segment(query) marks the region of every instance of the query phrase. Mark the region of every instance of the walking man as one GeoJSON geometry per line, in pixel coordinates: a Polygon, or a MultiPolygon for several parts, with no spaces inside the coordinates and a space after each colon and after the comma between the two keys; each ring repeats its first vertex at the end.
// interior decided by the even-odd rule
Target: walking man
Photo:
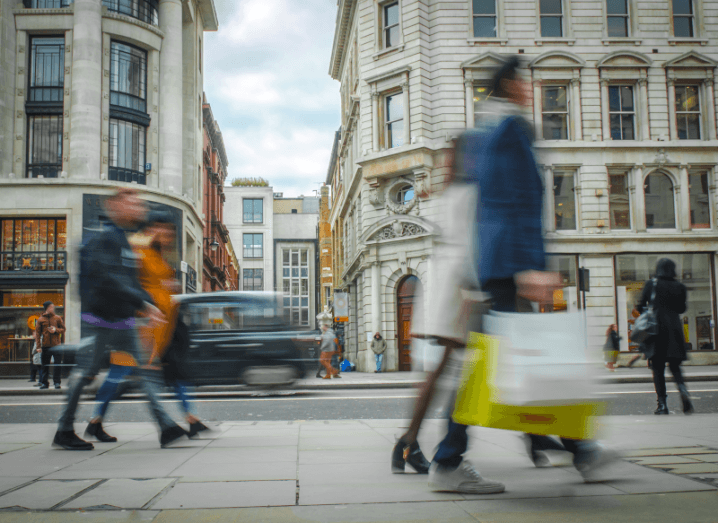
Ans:
{"type": "Polygon", "coordinates": [[[386,342],[383,338],[379,332],[376,332],[374,337],[371,343],[371,349],[375,356],[376,364],[376,368],[375,373],[379,373],[382,372],[382,366],[384,353],[387,347],[386,342]]]}
{"type": "Polygon", "coordinates": [[[91,335],[82,341],[82,348],[78,363],[79,375],[73,382],[68,393],[67,404],[59,421],[59,425],[53,444],[68,450],[93,450],[93,445],[76,436],[73,425],[78,402],[84,387],[94,379],[112,349],[119,348],[130,353],[140,364],[141,383],[149,402],[151,412],[161,428],[160,444],[164,447],[187,433],[172,421],[158,401],[158,389],[157,374],[145,366],[150,354],[143,354],[137,335],[135,317],[142,316],[153,322],[165,321],[161,313],[151,302],[151,298],[141,286],[137,276],[138,261],[127,240],[125,231],[136,228],[145,218],[146,206],[133,189],[123,188],[105,202],[106,210],[112,222],[105,230],[86,244],[81,251],[80,290],[82,306],[82,322],[91,335]]]}
{"type": "Polygon", "coordinates": [[[49,389],[49,368],[51,357],[54,361],[53,375],[54,389],[61,389],[61,378],[63,354],[61,349],[54,349],[62,344],[62,337],[65,330],[64,322],[60,316],[55,313],[55,306],[51,301],[43,302],[44,312],[36,322],[35,339],[41,355],[41,368],[39,380],[41,384],[40,389],[49,389]]]}

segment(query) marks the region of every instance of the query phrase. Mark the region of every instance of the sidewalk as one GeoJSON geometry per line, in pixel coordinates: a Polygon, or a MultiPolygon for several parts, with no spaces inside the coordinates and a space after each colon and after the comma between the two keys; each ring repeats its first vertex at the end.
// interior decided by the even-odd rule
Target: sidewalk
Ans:
{"type": "MultiPolygon", "coordinates": [[[[219,424],[210,439],[183,442],[177,447],[160,450],[154,426],[148,423],[119,423],[105,427],[120,439],[118,443],[96,445],[94,452],[72,452],[52,449],[49,443],[56,427],[48,424],[0,425],[0,519],[5,523],[81,521],[85,522],[188,521],[340,522],[437,521],[448,522],[606,522],[716,521],[718,502],[718,415],[672,416],[628,416],[604,418],[605,440],[626,457],[608,469],[607,482],[586,485],[565,456],[551,456],[555,467],[537,470],[530,462],[519,434],[483,428],[472,428],[469,457],[485,475],[503,482],[508,486],[504,494],[480,496],[430,492],[425,477],[415,474],[391,475],[389,461],[394,439],[407,424],[407,420],[356,420],[289,422],[232,422],[219,424]]],[[[421,434],[420,445],[429,455],[442,436],[444,422],[427,419],[421,434]]]]}
{"type": "MultiPolygon", "coordinates": [[[[324,380],[315,378],[313,372],[309,373],[309,377],[298,381],[291,389],[298,390],[380,389],[401,388],[413,387],[423,382],[426,373],[418,371],[410,372],[390,372],[376,373],[344,372],[341,379],[324,380]]],[[[645,362],[640,362],[638,366],[631,368],[620,368],[614,373],[606,372],[602,379],[605,383],[652,383],[652,375],[650,370],[645,366],[645,362]]],[[[49,395],[62,394],[64,390],[56,390],[52,388],[40,391],[25,379],[0,379],[0,396],[31,395],[49,395]]],[[[718,381],[718,366],[682,366],[686,381],[692,382],[699,381],[718,381]]],[[[239,392],[247,390],[243,385],[225,385],[223,386],[212,386],[198,387],[197,392],[200,397],[205,394],[212,394],[218,392],[239,392]]],[[[666,380],[671,383],[673,379],[667,370],[666,380]]]]}

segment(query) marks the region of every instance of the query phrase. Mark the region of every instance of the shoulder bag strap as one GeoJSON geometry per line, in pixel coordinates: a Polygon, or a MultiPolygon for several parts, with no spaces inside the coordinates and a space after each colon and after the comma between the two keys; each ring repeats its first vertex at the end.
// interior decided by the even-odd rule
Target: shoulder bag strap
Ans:
{"type": "Polygon", "coordinates": [[[652,289],[650,303],[649,305],[651,309],[655,309],[655,303],[657,284],[657,279],[653,277],[652,282],[652,289]]]}

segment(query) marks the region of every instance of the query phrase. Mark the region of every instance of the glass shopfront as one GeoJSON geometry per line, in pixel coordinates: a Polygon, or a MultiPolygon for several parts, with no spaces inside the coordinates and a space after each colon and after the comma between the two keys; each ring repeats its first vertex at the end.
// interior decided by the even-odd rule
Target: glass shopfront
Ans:
{"type": "Polygon", "coordinates": [[[46,301],[52,301],[56,307],[55,312],[64,318],[64,289],[29,289],[21,288],[19,289],[0,289],[0,362],[29,362],[34,340],[35,323],[43,312],[42,304],[46,301]]]}
{"type": "Polygon", "coordinates": [[[575,311],[579,308],[577,288],[577,255],[548,255],[546,258],[547,270],[558,273],[563,283],[563,288],[554,291],[552,304],[540,305],[540,312],[570,312],[575,311]]]}
{"type": "Polygon", "coordinates": [[[714,350],[715,328],[713,302],[712,254],[698,253],[670,253],[666,254],[624,254],[615,256],[616,297],[619,334],[623,337],[621,350],[637,349],[636,345],[629,342],[631,328],[638,314],[634,309],[640,298],[645,282],[653,277],[658,260],[665,257],[675,261],[677,268],[677,277],[688,289],[687,311],[681,316],[684,326],[684,332],[688,350],[714,350]]]}

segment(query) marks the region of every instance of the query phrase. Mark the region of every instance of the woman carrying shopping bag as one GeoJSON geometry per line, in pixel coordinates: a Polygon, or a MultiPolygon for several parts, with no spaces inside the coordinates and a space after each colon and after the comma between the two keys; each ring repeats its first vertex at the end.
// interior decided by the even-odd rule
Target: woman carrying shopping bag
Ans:
{"type": "Polygon", "coordinates": [[[667,363],[677,385],[680,393],[684,413],[689,414],[695,411],[681,371],[681,363],[687,359],[683,325],[680,316],[687,308],[687,287],[676,280],[676,264],[671,259],[663,258],[658,261],[655,279],[647,281],[636,309],[642,314],[650,305],[655,312],[658,325],[658,333],[646,340],[643,345],[644,354],[652,369],[658,405],[654,415],[666,415],[670,413],[667,404],[667,394],[665,380],[665,367],[667,363]]]}
{"type": "Polygon", "coordinates": [[[606,363],[606,367],[610,372],[615,372],[615,365],[617,361],[620,350],[620,340],[622,339],[618,334],[618,329],[616,323],[609,326],[606,332],[606,342],[603,349],[606,363]]]}

